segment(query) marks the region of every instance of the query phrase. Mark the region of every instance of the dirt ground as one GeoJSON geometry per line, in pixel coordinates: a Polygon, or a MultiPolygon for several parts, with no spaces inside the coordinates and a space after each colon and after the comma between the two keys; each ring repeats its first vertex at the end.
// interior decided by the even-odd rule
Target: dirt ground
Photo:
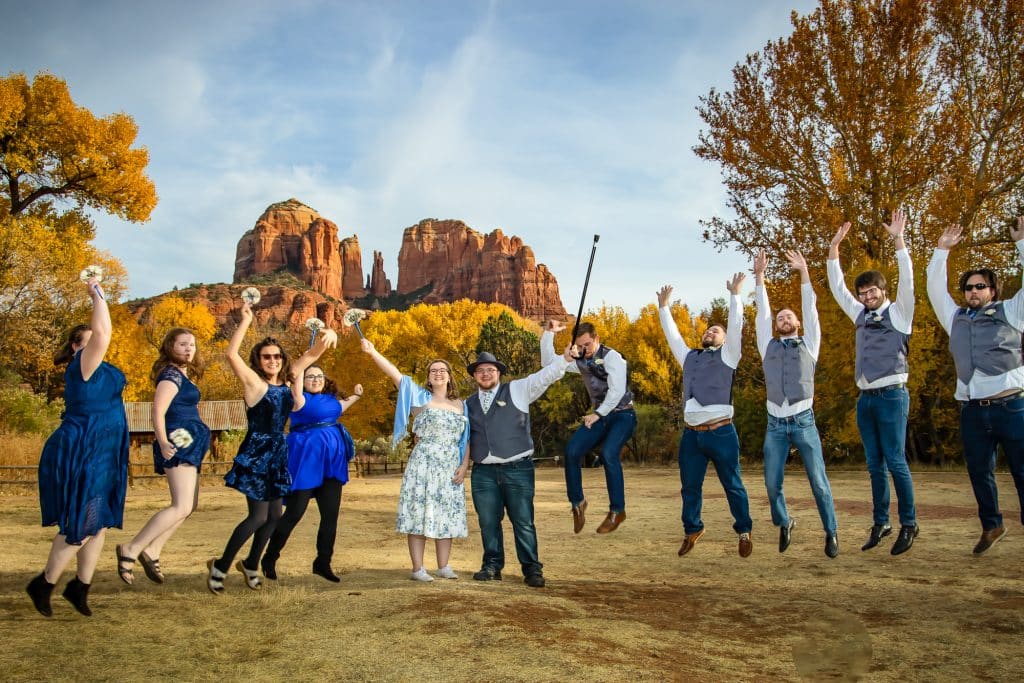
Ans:
{"type": "Polygon", "coordinates": [[[601,470],[584,472],[590,507],[587,529],[574,536],[560,469],[538,470],[537,524],[548,587],[530,590],[522,582],[510,532],[506,533],[508,563],[503,582],[476,583],[469,575],[479,567],[481,546],[470,503],[470,537],[456,542],[452,562],[461,579],[424,584],[410,581],[405,537],[393,532],[398,476],[353,480],[345,488],[335,564],[343,583],[332,585],[310,573],[317,517],[314,505],[296,530],[278,565],[280,579],[253,593],[233,571],[223,596],[205,590],[205,560],[217,554],[245,510],[241,495],[214,484],[204,488],[200,508],[165,549],[162,563],[169,580],[162,587],[148,582],[139,570],[134,588],[121,584],[115,573],[114,546],[134,533],[167,499],[161,488],[129,490],[125,531],[111,530],[91,597],[95,617],[81,618],[55,592],[53,617],[45,620],[32,609],[23,587],[43,565],[52,531],[39,527],[35,497],[4,496],[0,542],[0,617],[4,623],[0,662],[4,680],[279,680],[514,681],[951,680],[1021,681],[1024,625],[1024,539],[1017,497],[1008,475],[998,477],[1009,536],[980,558],[970,554],[980,530],[966,474],[954,472],[915,473],[920,536],[909,554],[890,556],[890,540],[868,553],[859,549],[871,524],[868,477],[862,470],[831,473],[840,526],[841,554],[833,561],[823,554],[823,533],[803,472],[790,469],[786,487],[796,526],[792,547],[780,555],[761,478],[752,467],[745,476],[754,520],[754,554],[740,559],[724,496],[713,475],[706,481],[704,515],[707,532],[690,556],[677,557],[681,534],[678,473],[670,469],[626,469],[628,519],[613,535],[595,535],[606,501],[601,470]]]}

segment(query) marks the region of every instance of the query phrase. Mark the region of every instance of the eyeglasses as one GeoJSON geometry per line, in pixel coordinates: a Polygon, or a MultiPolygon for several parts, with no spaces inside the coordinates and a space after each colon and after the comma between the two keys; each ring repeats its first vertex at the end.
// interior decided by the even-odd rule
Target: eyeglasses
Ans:
{"type": "Polygon", "coordinates": [[[963,286],[963,292],[969,292],[973,290],[981,291],[989,288],[989,285],[985,283],[976,283],[972,284],[968,283],[963,286]]]}
{"type": "Polygon", "coordinates": [[[319,374],[314,375],[306,375],[304,379],[311,381],[325,381],[325,375],[319,374]]]}
{"type": "Polygon", "coordinates": [[[883,291],[879,288],[874,286],[867,289],[859,291],[857,295],[860,298],[864,298],[868,296],[872,296],[880,294],[883,291]]]}
{"type": "Polygon", "coordinates": [[[478,367],[474,372],[474,374],[478,374],[482,375],[496,373],[498,372],[497,368],[491,367],[478,367]]]}
{"type": "Polygon", "coordinates": [[[428,374],[435,375],[441,375],[448,374],[448,370],[445,368],[436,368],[428,370],[428,374]]]}
{"type": "Polygon", "coordinates": [[[281,353],[271,354],[265,354],[261,353],[260,358],[264,360],[280,360],[284,357],[281,353]]]}

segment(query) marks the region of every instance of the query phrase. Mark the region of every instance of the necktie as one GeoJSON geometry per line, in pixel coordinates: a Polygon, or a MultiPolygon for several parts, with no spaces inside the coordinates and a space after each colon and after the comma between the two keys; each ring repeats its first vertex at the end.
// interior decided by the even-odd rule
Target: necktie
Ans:
{"type": "Polygon", "coordinates": [[[483,411],[485,414],[488,412],[492,402],[494,393],[493,391],[483,391],[481,398],[481,403],[483,411]]]}

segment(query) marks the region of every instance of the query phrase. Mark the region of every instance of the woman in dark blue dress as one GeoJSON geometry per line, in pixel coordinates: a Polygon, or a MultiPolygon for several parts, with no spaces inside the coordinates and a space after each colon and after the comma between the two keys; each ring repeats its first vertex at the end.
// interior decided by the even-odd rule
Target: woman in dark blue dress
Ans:
{"type": "Polygon", "coordinates": [[[77,326],[70,332],[67,342],[54,358],[57,364],[68,363],[64,378],[65,409],[61,424],[46,442],[40,458],[38,479],[43,526],[57,525],[58,532],[52,543],[45,570],[28,584],[27,589],[36,609],[45,616],[52,616],[50,597],[55,584],[72,559],[77,559],[77,573],[63,591],[63,596],[84,616],[92,615],[86,600],[94,572],[103,547],[106,528],[122,526],[127,480],[129,444],[127,424],[121,395],[126,383],[125,374],[103,360],[111,338],[111,323],[108,309],[97,280],[93,277],[87,283],[93,307],[90,324],[77,326]]]}
{"type": "MultiPolygon", "coordinates": [[[[238,552],[249,539],[255,535],[248,557],[236,563],[236,568],[244,575],[247,587],[256,591],[262,587],[258,572],[260,556],[282,512],[282,500],[290,491],[292,481],[287,468],[288,452],[284,429],[295,401],[295,395],[301,395],[301,384],[295,381],[291,388],[287,383],[292,373],[287,354],[275,338],[266,337],[251,349],[248,366],[240,357],[239,349],[253,318],[250,304],[246,301],[241,308],[241,322],[231,338],[227,351],[227,359],[234,373],[243,383],[248,425],[248,429],[231,469],[225,477],[226,484],[246,495],[248,514],[234,530],[221,556],[208,561],[207,587],[215,594],[223,593],[226,574],[238,552]]],[[[333,331],[326,330],[311,349],[300,360],[307,365],[320,356],[328,346],[335,346],[338,338],[333,331]]]]}
{"type": "Polygon", "coordinates": [[[164,546],[185,519],[198,507],[199,475],[202,462],[210,446],[210,430],[200,419],[198,411],[200,391],[191,379],[202,377],[203,366],[193,331],[178,327],[170,330],[161,343],[159,356],[152,369],[151,376],[156,385],[152,407],[152,418],[154,430],[154,464],[156,473],[166,476],[171,496],[171,504],[157,512],[130,542],[116,547],[118,574],[128,585],[134,582],[133,566],[137,557],[149,579],[157,583],[165,582],[159,561],[164,546]]]}
{"type": "MultiPolygon", "coordinates": [[[[340,581],[331,568],[343,485],[348,481],[348,465],[354,454],[354,444],[345,427],[338,422],[341,415],[363,395],[362,385],[356,384],[352,395],[340,401],[334,381],[327,379],[321,366],[311,365],[304,373],[301,401],[297,400],[291,418],[291,425],[287,440],[289,452],[288,468],[292,479],[292,488],[285,500],[285,511],[274,532],[261,563],[264,576],[272,580],[277,578],[276,563],[294,528],[305,514],[310,498],[315,498],[320,515],[316,545],[317,555],[312,566],[313,573],[333,582],[340,581]]],[[[296,376],[301,369],[297,361],[295,369],[296,376]]]]}

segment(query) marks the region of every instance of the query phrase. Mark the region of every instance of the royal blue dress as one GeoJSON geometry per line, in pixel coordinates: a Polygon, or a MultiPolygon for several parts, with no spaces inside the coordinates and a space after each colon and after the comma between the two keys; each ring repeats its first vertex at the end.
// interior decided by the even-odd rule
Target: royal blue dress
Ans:
{"type": "Polygon", "coordinates": [[[169,459],[163,458],[158,442],[154,441],[154,467],[157,474],[165,474],[165,469],[175,467],[183,463],[193,465],[199,470],[210,445],[211,435],[209,428],[200,419],[197,406],[200,399],[200,390],[177,366],[169,365],[161,371],[156,380],[157,385],[163,381],[170,381],[178,387],[178,391],[172,399],[165,414],[165,426],[168,437],[177,429],[185,429],[192,437],[192,443],[186,448],[177,447],[174,455],[169,459]]]}
{"type": "Polygon", "coordinates": [[[354,444],[345,427],[337,422],[342,413],[342,405],[336,397],[320,393],[314,394],[304,392],[305,402],[304,407],[292,414],[290,432],[287,438],[289,453],[288,468],[292,478],[292,491],[317,489],[328,479],[334,479],[344,483],[348,481],[348,464],[354,454],[354,444]]]}
{"type": "Polygon", "coordinates": [[[126,383],[125,375],[113,365],[102,362],[87,382],[82,378],[80,351],[72,359],[65,372],[65,409],[60,426],[46,441],[39,462],[38,480],[43,527],[56,525],[68,544],[79,545],[87,538],[108,527],[122,528],[128,474],[129,440],[127,421],[121,395],[126,383]]]}
{"type": "Polygon", "coordinates": [[[256,501],[269,501],[282,498],[291,491],[291,478],[288,471],[288,449],[284,429],[294,403],[290,388],[286,385],[268,385],[267,392],[256,405],[247,408],[248,431],[235,458],[232,468],[225,476],[226,484],[256,501]]]}

